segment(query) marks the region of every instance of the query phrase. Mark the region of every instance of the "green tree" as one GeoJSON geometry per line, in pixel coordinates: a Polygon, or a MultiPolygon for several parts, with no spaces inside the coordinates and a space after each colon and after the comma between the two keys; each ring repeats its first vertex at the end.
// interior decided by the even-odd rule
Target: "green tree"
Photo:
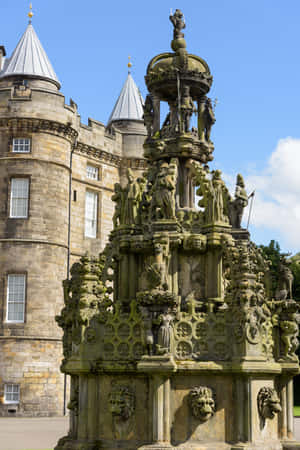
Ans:
{"type": "Polygon", "coordinates": [[[266,280],[267,290],[269,296],[274,298],[277,286],[278,276],[278,268],[280,260],[280,256],[282,255],[279,243],[275,240],[271,240],[268,246],[260,245],[260,247],[265,257],[270,263],[269,271],[266,276],[266,280]]]}
{"type": "MultiPolygon", "coordinates": [[[[266,259],[270,261],[270,269],[268,275],[267,273],[266,281],[268,293],[271,297],[274,297],[277,286],[278,278],[278,267],[280,260],[281,256],[286,256],[286,254],[281,252],[280,246],[278,242],[274,240],[271,240],[268,246],[260,245],[260,247],[266,259]]],[[[300,302],[300,254],[298,254],[290,258],[291,263],[290,268],[292,271],[294,277],[293,286],[293,299],[300,302]]]]}
{"type": "Polygon", "coordinates": [[[291,269],[293,273],[294,278],[293,285],[293,299],[297,301],[300,301],[300,261],[296,262],[297,261],[293,261],[291,265],[291,269]]]}

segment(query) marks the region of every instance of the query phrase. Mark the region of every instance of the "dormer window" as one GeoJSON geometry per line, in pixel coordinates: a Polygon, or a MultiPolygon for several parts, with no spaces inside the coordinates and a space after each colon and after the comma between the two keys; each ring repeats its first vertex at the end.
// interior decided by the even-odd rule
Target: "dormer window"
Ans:
{"type": "Polygon", "coordinates": [[[27,138],[14,138],[13,141],[12,151],[15,153],[30,153],[31,149],[31,140],[27,138]]]}

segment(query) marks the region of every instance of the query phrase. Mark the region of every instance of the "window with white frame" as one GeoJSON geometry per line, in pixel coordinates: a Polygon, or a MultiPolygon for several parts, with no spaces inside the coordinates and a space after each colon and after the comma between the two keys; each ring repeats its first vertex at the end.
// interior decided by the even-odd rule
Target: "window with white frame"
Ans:
{"type": "Polygon", "coordinates": [[[20,399],[20,386],[16,384],[5,384],[4,387],[4,402],[7,404],[13,404],[19,403],[20,399]]]}
{"type": "Polygon", "coordinates": [[[14,138],[13,141],[12,151],[16,153],[29,153],[31,149],[31,140],[27,138],[14,138]]]}
{"type": "Polygon", "coordinates": [[[29,187],[29,178],[12,178],[11,181],[10,209],[10,218],[27,218],[28,216],[29,187]]]}
{"type": "Polygon", "coordinates": [[[94,180],[98,180],[99,178],[99,171],[98,167],[96,167],[91,165],[87,165],[86,170],[86,174],[87,178],[94,180]]]}
{"type": "Polygon", "coordinates": [[[7,322],[22,323],[24,322],[25,312],[25,306],[26,284],[26,274],[9,274],[7,277],[7,322]]]}
{"type": "Polygon", "coordinates": [[[86,191],[85,204],[85,236],[87,237],[96,238],[97,232],[97,214],[98,198],[98,194],[90,191],[86,191]]]}

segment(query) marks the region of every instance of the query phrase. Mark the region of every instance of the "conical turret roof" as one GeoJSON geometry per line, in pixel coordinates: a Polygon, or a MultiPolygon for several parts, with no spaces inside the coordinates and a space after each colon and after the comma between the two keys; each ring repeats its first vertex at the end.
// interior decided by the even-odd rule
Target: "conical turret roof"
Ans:
{"type": "Polygon", "coordinates": [[[0,78],[9,77],[7,76],[24,75],[47,79],[55,82],[60,88],[60,84],[46,53],[35,32],[33,27],[30,22],[9,60],[6,60],[3,71],[0,74],[0,78]]]}
{"type": "Polygon", "coordinates": [[[136,120],[143,121],[143,107],[144,101],[142,96],[139,90],[132,77],[130,72],[129,72],[126,80],[112,112],[108,121],[108,125],[114,121],[123,120],[136,120]]]}

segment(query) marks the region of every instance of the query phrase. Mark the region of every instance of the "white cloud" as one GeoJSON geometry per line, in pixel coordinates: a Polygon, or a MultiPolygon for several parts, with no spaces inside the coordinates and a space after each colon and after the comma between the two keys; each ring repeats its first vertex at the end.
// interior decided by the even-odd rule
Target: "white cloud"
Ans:
{"type": "MultiPolygon", "coordinates": [[[[272,154],[266,167],[259,173],[245,176],[245,180],[248,193],[255,189],[256,193],[254,200],[251,222],[257,229],[270,229],[270,239],[274,238],[272,231],[280,235],[280,244],[294,251],[300,251],[300,139],[286,138],[279,141],[275,150],[272,154]]],[[[248,218],[248,211],[245,211],[245,218],[248,218]]]]}

